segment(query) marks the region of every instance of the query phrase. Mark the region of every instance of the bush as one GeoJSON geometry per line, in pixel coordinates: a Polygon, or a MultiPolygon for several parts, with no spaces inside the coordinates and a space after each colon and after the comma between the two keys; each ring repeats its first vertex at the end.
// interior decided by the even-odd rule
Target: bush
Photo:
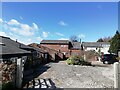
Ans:
{"type": "Polygon", "coordinates": [[[79,56],[73,56],[69,58],[66,60],[66,61],[68,65],[84,65],[91,66],[91,63],[84,60],[84,58],[79,56]]]}
{"type": "Polygon", "coordinates": [[[120,57],[116,57],[116,59],[120,61],[120,57]]]}

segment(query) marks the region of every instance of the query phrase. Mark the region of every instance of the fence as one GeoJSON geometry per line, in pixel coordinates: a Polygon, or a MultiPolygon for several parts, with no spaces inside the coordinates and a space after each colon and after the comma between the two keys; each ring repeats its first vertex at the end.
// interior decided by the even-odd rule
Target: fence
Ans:
{"type": "Polygon", "coordinates": [[[11,58],[14,60],[8,60],[8,61],[3,63],[2,68],[3,69],[2,72],[2,84],[7,84],[5,83],[11,82],[15,88],[21,88],[22,86],[23,73],[24,69],[24,65],[25,61],[27,58],[26,56],[21,57],[23,58],[19,58],[15,57],[17,58],[11,58]],[[9,62],[10,61],[12,62],[9,62]]]}

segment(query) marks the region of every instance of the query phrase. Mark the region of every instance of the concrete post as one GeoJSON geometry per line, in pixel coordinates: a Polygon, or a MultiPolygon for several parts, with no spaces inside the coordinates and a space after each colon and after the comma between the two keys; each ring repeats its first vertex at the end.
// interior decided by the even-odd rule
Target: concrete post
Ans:
{"type": "Polygon", "coordinates": [[[119,62],[115,62],[117,63],[114,63],[114,88],[120,88],[120,63],[119,62]]]}
{"type": "Polygon", "coordinates": [[[84,59],[86,62],[86,55],[84,53],[84,59]]]}
{"type": "Polygon", "coordinates": [[[22,78],[23,74],[22,69],[22,58],[18,58],[20,59],[17,59],[17,73],[16,82],[16,86],[17,88],[21,88],[22,86],[22,78]]]}

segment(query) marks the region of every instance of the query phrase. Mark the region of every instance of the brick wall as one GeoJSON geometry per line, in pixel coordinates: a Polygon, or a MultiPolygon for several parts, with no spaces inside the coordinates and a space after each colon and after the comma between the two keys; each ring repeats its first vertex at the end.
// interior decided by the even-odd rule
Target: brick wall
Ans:
{"type": "Polygon", "coordinates": [[[71,56],[78,55],[82,56],[83,54],[81,50],[77,49],[73,49],[72,51],[71,49],[71,56]]]}
{"type": "Polygon", "coordinates": [[[52,49],[62,52],[65,56],[65,58],[69,58],[71,56],[78,55],[82,55],[82,54],[81,50],[77,49],[69,49],[69,45],[65,45],[53,44],[41,44],[41,46],[44,46],[49,48],[52,49]]]}
{"type": "Polygon", "coordinates": [[[49,48],[52,49],[59,51],[60,49],[61,52],[65,52],[69,50],[69,48],[68,50],[69,45],[66,45],[62,44],[64,45],[52,44],[41,44],[41,46],[44,46],[49,48]]]}
{"type": "Polygon", "coordinates": [[[46,47],[41,45],[40,48],[45,51],[49,53],[49,58],[50,60],[63,59],[64,57],[63,58],[63,53],[60,52],[56,50],[46,47]]]}
{"type": "MultiPolygon", "coordinates": [[[[41,51],[48,53],[48,61],[49,61],[53,60],[51,61],[63,59],[64,57],[63,53],[57,48],[60,48],[60,45],[53,45],[55,46],[50,45],[46,45],[42,44],[43,45],[38,45],[34,43],[29,45],[30,46],[38,48],[40,48],[41,51]]],[[[43,54],[42,56],[44,58],[45,58],[43,54]]],[[[64,47],[65,48],[68,46],[64,47]]]]}
{"type": "Polygon", "coordinates": [[[82,55],[82,51],[78,49],[69,49],[69,45],[61,44],[41,44],[37,46],[38,45],[33,44],[32,46],[41,48],[43,51],[44,49],[44,51],[49,53],[50,57],[49,59],[54,60],[55,60],[55,58],[59,59],[63,59],[68,58],[71,56],[76,55],[82,55]],[[63,56],[63,54],[64,54],[64,55],[63,56]]]}

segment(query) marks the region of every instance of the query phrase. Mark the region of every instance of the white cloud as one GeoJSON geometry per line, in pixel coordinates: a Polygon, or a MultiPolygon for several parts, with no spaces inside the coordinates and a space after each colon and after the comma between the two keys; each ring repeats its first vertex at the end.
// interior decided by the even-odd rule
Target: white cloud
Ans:
{"type": "Polygon", "coordinates": [[[3,21],[0,17],[0,23],[4,22],[3,21]]]}
{"type": "Polygon", "coordinates": [[[34,35],[34,32],[30,26],[26,24],[21,24],[20,27],[9,27],[9,29],[15,33],[25,36],[30,36],[34,35]]]}
{"type": "MultiPolygon", "coordinates": [[[[32,25],[31,26],[27,24],[22,23],[14,19],[8,20],[10,21],[5,21],[1,19],[0,20],[0,21],[4,23],[1,25],[0,26],[2,29],[2,30],[0,29],[1,30],[0,33],[1,36],[5,36],[9,37],[13,40],[16,40],[16,38],[18,42],[22,43],[28,45],[26,44],[35,43],[41,43],[39,42],[43,39],[40,37],[36,36],[36,35],[38,32],[39,28],[37,24],[36,23],[32,23],[32,25]],[[2,31],[3,29],[5,31],[2,31]]],[[[49,33],[50,32],[44,32],[44,36],[47,37],[49,33]]]]}
{"type": "Polygon", "coordinates": [[[43,40],[41,37],[37,37],[37,41],[39,42],[43,40]]]}
{"type": "Polygon", "coordinates": [[[37,24],[33,23],[33,28],[36,30],[38,30],[38,28],[37,24]]]}
{"type": "Polygon", "coordinates": [[[67,26],[67,23],[63,22],[65,21],[60,21],[58,24],[62,26],[67,26]]]}
{"type": "Polygon", "coordinates": [[[70,40],[67,38],[61,38],[58,40],[70,40]]]}
{"type": "Polygon", "coordinates": [[[43,30],[43,37],[47,38],[48,36],[49,32],[44,32],[43,30]]]}
{"type": "Polygon", "coordinates": [[[34,41],[31,40],[33,39],[28,39],[24,40],[19,40],[17,41],[26,45],[33,43],[34,41]]]}
{"type": "Polygon", "coordinates": [[[20,24],[17,20],[13,19],[12,19],[6,24],[11,25],[19,25],[20,24]]]}
{"type": "Polygon", "coordinates": [[[32,39],[28,39],[27,41],[26,39],[26,44],[28,44],[33,43],[32,39]]]}
{"type": "Polygon", "coordinates": [[[65,36],[61,33],[57,32],[55,34],[59,36],[65,36]]]}
{"type": "Polygon", "coordinates": [[[8,35],[4,32],[0,31],[0,36],[6,36],[8,35]]]}
{"type": "Polygon", "coordinates": [[[83,38],[87,37],[83,34],[78,35],[79,38],[83,38]]]}
{"type": "MultiPolygon", "coordinates": [[[[34,33],[37,32],[35,31],[39,29],[37,25],[38,24],[32,23],[32,26],[29,26],[31,25],[21,23],[14,19],[9,20],[11,21],[5,22],[4,22],[2,27],[7,30],[11,30],[12,32],[18,34],[16,35],[30,36],[34,35],[34,33]]],[[[1,21],[2,21],[2,20],[1,19],[1,21]]]]}

